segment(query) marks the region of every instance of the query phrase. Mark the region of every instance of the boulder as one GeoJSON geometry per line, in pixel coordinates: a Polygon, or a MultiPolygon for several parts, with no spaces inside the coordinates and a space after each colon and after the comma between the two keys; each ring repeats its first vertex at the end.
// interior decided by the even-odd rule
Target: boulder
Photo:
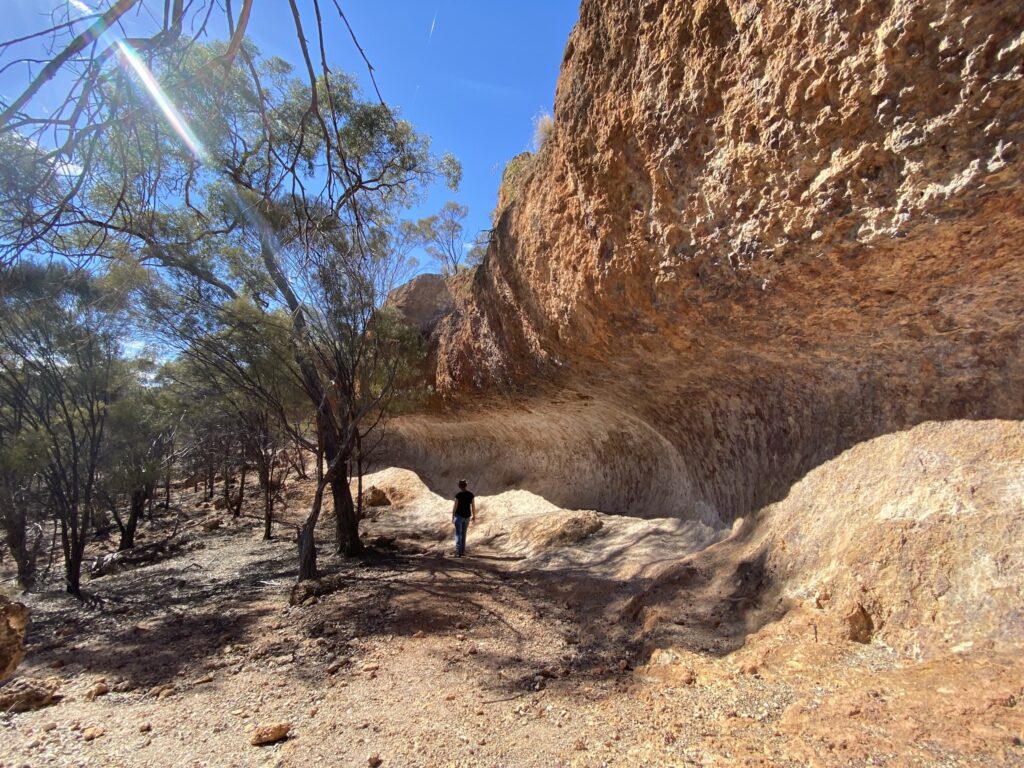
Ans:
{"type": "Polygon", "coordinates": [[[32,678],[18,677],[0,687],[0,711],[11,713],[31,711],[53,704],[60,698],[57,694],[60,684],[58,678],[48,678],[44,680],[32,678]]]}
{"type": "Polygon", "coordinates": [[[437,274],[424,274],[416,277],[390,294],[386,306],[397,310],[409,324],[415,327],[425,336],[429,336],[442,318],[450,312],[454,305],[454,300],[445,277],[437,274]]]}
{"type": "Polygon", "coordinates": [[[7,678],[13,672],[24,656],[24,638],[28,615],[28,610],[23,604],[11,601],[0,594],[0,681],[7,678]]]}

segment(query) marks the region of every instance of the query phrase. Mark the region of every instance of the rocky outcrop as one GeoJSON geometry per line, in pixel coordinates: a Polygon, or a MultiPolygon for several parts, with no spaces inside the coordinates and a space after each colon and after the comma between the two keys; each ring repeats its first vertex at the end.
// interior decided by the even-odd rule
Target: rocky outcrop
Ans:
{"type": "MultiPolygon", "coordinates": [[[[661,457],[637,470],[627,455],[587,471],[603,483],[600,500],[559,498],[561,505],[709,518],[709,509],[725,522],[783,497],[792,482],[857,442],[932,419],[1023,418],[1024,216],[1024,22],[1016,1],[820,0],[801,4],[736,0],[585,0],[566,50],[556,98],[554,133],[519,178],[470,291],[438,327],[436,387],[465,412],[472,405],[473,434],[448,425],[449,437],[464,434],[474,449],[449,456],[452,466],[486,453],[492,467],[531,465],[532,433],[508,434],[524,412],[562,414],[561,403],[584,396],[593,409],[615,415],[609,423],[585,419],[560,441],[564,456],[599,457],[593,445],[632,451],[640,442],[616,439],[620,423],[639,424],[661,457]],[[675,502],[652,498],[635,474],[678,492],[675,502]],[[494,393],[521,398],[511,404],[494,393]]],[[[413,466],[423,448],[409,444],[396,454],[413,466]]],[[[558,484],[536,472],[534,490],[558,484]]]]}
{"type": "Polygon", "coordinates": [[[922,659],[974,650],[1017,648],[1024,639],[1024,617],[1019,610],[1024,589],[1024,423],[1001,421],[930,423],[860,444],[817,468],[795,484],[787,498],[744,520],[728,539],[667,568],[654,581],[632,616],[650,631],[658,620],[671,635],[671,618],[702,603],[712,607],[707,622],[735,626],[761,654],[779,652],[798,638],[831,644],[881,642],[908,658],[922,659]]]}
{"type": "Polygon", "coordinates": [[[413,326],[425,336],[430,336],[440,319],[453,310],[454,300],[446,280],[443,276],[436,274],[423,274],[417,276],[391,293],[388,298],[387,306],[396,310],[413,326]]]}
{"type": "Polygon", "coordinates": [[[24,656],[24,640],[28,614],[27,608],[20,603],[11,601],[0,594],[0,681],[4,680],[13,672],[24,656]]]}

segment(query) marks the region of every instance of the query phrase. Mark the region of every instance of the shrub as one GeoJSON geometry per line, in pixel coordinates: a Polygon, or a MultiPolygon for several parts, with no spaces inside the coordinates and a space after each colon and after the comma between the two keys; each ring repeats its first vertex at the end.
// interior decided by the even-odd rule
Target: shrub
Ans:
{"type": "Polygon", "coordinates": [[[546,111],[541,111],[534,119],[533,147],[535,152],[539,152],[543,147],[551,136],[554,130],[555,125],[553,116],[546,111]]]}

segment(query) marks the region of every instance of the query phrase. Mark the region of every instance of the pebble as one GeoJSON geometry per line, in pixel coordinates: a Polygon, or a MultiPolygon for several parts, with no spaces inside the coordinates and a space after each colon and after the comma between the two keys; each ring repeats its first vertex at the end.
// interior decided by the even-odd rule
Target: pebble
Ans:
{"type": "Polygon", "coordinates": [[[273,743],[284,739],[288,736],[291,726],[291,722],[282,722],[257,727],[251,736],[250,743],[255,746],[259,746],[273,743]]]}
{"type": "Polygon", "coordinates": [[[85,741],[91,741],[104,735],[106,730],[100,726],[92,726],[84,729],[83,732],[83,737],[85,741]]]}
{"type": "Polygon", "coordinates": [[[86,695],[87,700],[92,701],[96,699],[97,697],[105,695],[109,692],[109,687],[105,681],[101,680],[94,684],[89,690],[86,695]]]}
{"type": "Polygon", "coordinates": [[[383,764],[383,760],[379,754],[375,754],[368,756],[367,761],[369,768],[378,768],[383,764]]]}
{"type": "Polygon", "coordinates": [[[147,733],[151,731],[152,727],[150,723],[142,723],[139,727],[139,732],[143,733],[147,733]]]}

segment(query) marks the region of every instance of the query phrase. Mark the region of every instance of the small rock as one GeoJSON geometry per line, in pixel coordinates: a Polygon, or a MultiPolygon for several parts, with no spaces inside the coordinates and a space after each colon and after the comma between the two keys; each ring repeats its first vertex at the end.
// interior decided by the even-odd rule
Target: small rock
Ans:
{"type": "Polygon", "coordinates": [[[41,727],[44,732],[49,732],[54,730],[57,728],[57,724],[54,722],[48,722],[41,727]]]}
{"type": "Polygon", "coordinates": [[[383,760],[378,753],[368,756],[367,761],[369,768],[378,768],[383,764],[383,760]]]}
{"type": "Polygon", "coordinates": [[[365,663],[361,668],[363,672],[374,672],[379,670],[379,664],[375,663],[365,663]]]}
{"type": "Polygon", "coordinates": [[[139,727],[139,733],[147,733],[151,731],[152,727],[150,723],[142,723],[139,727]]]}
{"type": "Polygon", "coordinates": [[[133,688],[133,684],[129,681],[125,680],[118,683],[113,686],[111,690],[118,693],[130,692],[133,688]]]}
{"type": "Polygon", "coordinates": [[[91,741],[104,735],[105,729],[100,726],[92,726],[84,729],[82,734],[85,741],[91,741]]]}
{"type": "Polygon", "coordinates": [[[333,675],[337,673],[342,667],[344,662],[341,660],[335,660],[328,665],[326,669],[326,673],[333,675]]]}
{"type": "Polygon", "coordinates": [[[101,680],[94,684],[89,690],[86,695],[87,700],[92,701],[96,699],[97,697],[105,695],[109,692],[109,688],[106,682],[101,680]]]}
{"type": "Polygon", "coordinates": [[[425,634],[423,630],[418,630],[411,636],[415,639],[421,639],[425,637],[425,634]]]}
{"type": "Polygon", "coordinates": [[[454,693],[448,693],[444,698],[445,701],[452,701],[456,699],[456,694],[454,693]]]}
{"type": "Polygon", "coordinates": [[[286,739],[291,728],[291,722],[283,722],[257,727],[251,736],[250,743],[255,746],[259,746],[274,743],[286,739]]]}
{"type": "Polygon", "coordinates": [[[587,751],[587,746],[585,740],[581,738],[577,739],[574,745],[575,750],[580,751],[587,751]]]}
{"type": "Polygon", "coordinates": [[[174,687],[166,687],[160,691],[157,698],[161,700],[165,699],[173,695],[175,691],[174,687]]]}
{"type": "Polygon", "coordinates": [[[208,674],[199,678],[195,681],[195,685],[200,685],[209,683],[213,682],[214,678],[213,674],[208,674]]]}

